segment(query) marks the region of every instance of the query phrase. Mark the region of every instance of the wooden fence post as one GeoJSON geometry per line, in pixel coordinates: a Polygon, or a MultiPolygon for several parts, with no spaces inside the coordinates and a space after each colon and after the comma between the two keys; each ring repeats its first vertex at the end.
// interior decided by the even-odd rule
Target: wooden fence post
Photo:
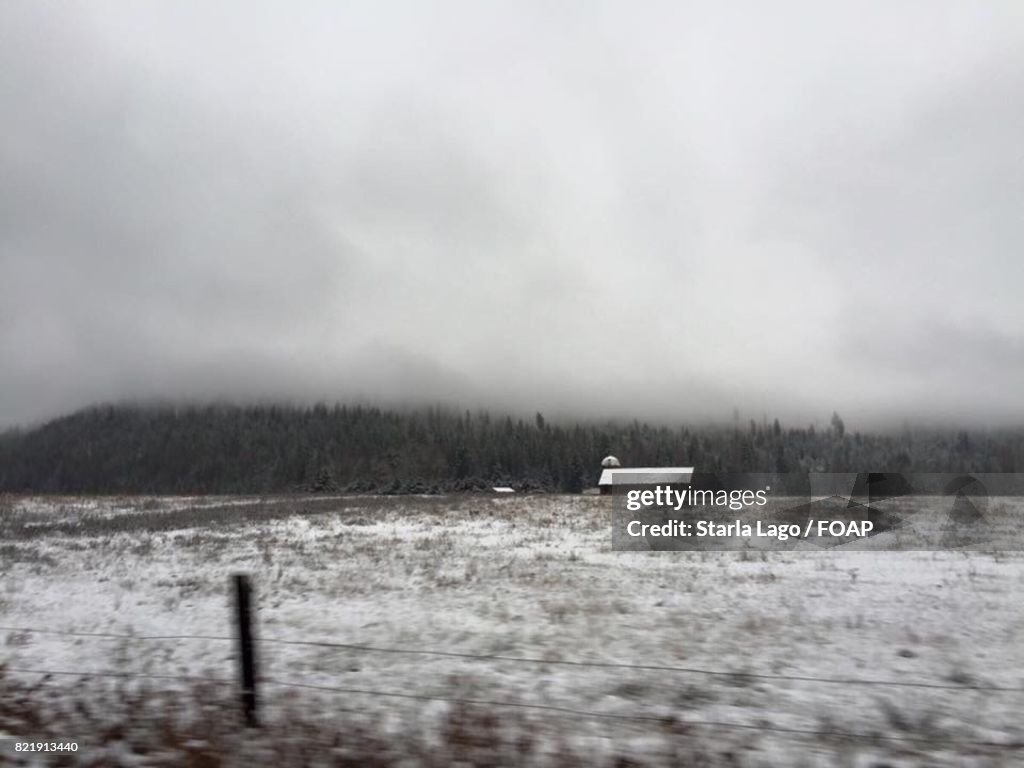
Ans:
{"type": "Polygon", "coordinates": [[[240,680],[241,686],[241,700],[246,726],[255,728],[258,724],[257,713],[256,663],[252,627],[253,622],[250,579],[247,574],[235,574],[233,578],[235,590],[235,604],[239,643],[240,680]]]}

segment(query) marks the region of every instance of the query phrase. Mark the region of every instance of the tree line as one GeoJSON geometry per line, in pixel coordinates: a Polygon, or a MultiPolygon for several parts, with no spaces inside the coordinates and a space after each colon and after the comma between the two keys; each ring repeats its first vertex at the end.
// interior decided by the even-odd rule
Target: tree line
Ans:
{"type": "Polygon", "coordinates": [[[637,422],[552,422],[539,413],[530,419],[434,407],[405,410],[323,404],[307,407],[284,405],[109,405],[90,407],[29,430],[14,430],[0,435],[0,492],[217,494],[322,491],[393,493],[428,493],[483,489],[504,484],[520,490],[577,492],[596,485],[602,457],[613,453],[626,466],[692,465],[702,472],[884,471],[893,472],[1012,472],[1024,467],[1024,430],[974,431],[907,428],[892,434],[850,434],[837,413],[826,428],[784,426],[776,419],[704,427],[655,425],[637,422]]]}

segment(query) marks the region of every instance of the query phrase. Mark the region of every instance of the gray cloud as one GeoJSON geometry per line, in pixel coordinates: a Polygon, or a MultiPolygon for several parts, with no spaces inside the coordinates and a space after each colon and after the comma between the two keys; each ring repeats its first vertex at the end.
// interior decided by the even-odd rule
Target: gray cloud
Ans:
{"type": "Polygon", "coordinates": [[[584,415],[631,415],[699,420],[768,413],[794,419],[822,418],[838,408],[853,428],[901,418],[1019,424],[1022,375],[1024,162],[1018,138],[1024,131],[1024,14],[1017,3],[970,4],[920,1],[843,7],[806,2],[645,4],[307,3],[298,9],[254,3],[3,4],[0,14],[0,352],[0,425],[27,422],[99,400],[154,397],[426,400],[584,415]]]}

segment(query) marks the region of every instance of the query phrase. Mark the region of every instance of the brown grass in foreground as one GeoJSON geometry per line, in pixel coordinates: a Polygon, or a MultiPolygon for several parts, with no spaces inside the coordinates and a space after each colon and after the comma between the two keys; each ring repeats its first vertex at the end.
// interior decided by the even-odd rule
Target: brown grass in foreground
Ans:
{"type": "Polygon", "coordinates": [[[474,705],[454,705],[443,714],[432,732],[414,724],[332,708],[322,700],[294,691],[275,696],[274,707],[265,709],[259,729],[245,729],[231,687],[212,683],[195,683],[178,690],[159,689],[133,680],[106,686],[93,680],[45,680],[29,684],[6,675],[0,665],[0,732],[41,741],[77,741],[77,753],[43,755],[0,753],[0,765],[38,765],[87,767],[148,766],[195,768],[318,766],[381,768],[395,766],[553,766],[609,765],[618,767],[651,765],[744,766],[727,747],[717,753],[703,746],[677,723],[649,729],[661,747],[645,755],[627,754],[609,736],[588,742],[575,737],[576,728],[569,724],[544,722],[521,713],[474,705]]]}

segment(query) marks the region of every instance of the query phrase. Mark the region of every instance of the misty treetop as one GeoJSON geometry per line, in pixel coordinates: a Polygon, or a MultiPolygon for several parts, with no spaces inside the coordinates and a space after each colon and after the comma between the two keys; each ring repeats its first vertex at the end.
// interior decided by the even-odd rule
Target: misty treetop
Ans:
{"type": "Polygon", "coordinates": [[[560,423],[538,414],[530,419],[432,407],[415,410],[388,410],[375,407],[262,405],[150,406],[107,405],[88,408],[29,430],[0,434],[0,490],[17,492],[206,494],[329,491],[419,493],[483,489],[498,484],[525,490],[578,492],[596,484],[603,456],[614,453],[625,466],[691,465],[703,472],[878,471],[911,472],[1009,472],[1024,467],[1024,432],[908,431],[889,435],[850,433],[837,413],[825,429],[784,427],[776,420],[713,427],[661,426],[636,422],[560,423]]]}

